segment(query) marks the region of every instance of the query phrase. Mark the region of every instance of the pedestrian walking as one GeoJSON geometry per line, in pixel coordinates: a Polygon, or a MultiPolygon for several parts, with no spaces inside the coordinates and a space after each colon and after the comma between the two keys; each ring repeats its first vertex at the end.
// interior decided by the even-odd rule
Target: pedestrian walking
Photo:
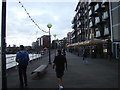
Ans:
{"type": "Polygon", "coordinates": [[[111,62],[112,58],[112,51],[109,51],[108,54],[108,58],[111,62]]]}
{"type": "Polygon", "coordinates": [[[28,52],[24,50],[24,46],[22,45],[21,44],[19,49],[20,49],[16,54],[16,62],[18,62],[18,70],[19,74],[20,86],[23,87],[24,87],[24,84],[26,88],[27,84],[27,74],[26,74],[28,62],[29,61],[29,57],[28,52]]]}
{"type": "Polygon", "coordinates": [[[88,62],[87,57],[88,53],[87,49],[84,49],[83,54],[83,64],[88,64],[88,62]]]}
{"type": "Polygon", "coordinates": [[[57,52],[57,56],[55,56],[55,58],[53,62],[53,70],[55,68],[57,78],[57,82],[59,87],[59,89],[63,89],[63,83],[62,78],[64,74],[65,67],[66,65],[66,71],[67,69],[67,62],[66,58],[62,55],[61,54],[61,50],[58,50],[57,52]]]}
{"type": "Polygon", "coordinates": [[[62,54],[65,58],[66,56],[66,52],[64,48],[62,51],[62,54]]]}

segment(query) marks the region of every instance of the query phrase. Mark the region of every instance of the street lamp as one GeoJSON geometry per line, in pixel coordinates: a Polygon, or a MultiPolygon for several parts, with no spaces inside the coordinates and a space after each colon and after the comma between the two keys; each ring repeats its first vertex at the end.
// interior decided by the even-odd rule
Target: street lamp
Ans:
{"type": "Polygon", "coordinates": [[[51,50],[50,52],[51,46],[51,38],[50,33],[50,29],[52,26],[52,24],[47,24],[47,26],[49,29],[49,64],[51,64],[51,50]]]}
{"type": "Polygon", "coordinates": [[[58,35],[55,34],[53,35],[55,39],[54,42],[54,43],[55,55],[56,57],[56,36],[58,35]]]}
{"type": "Polygon", "coordinates": [[[1,44],[0,42],[1,46],[0,44],[1,48],[1,57],[0,64],[1,62],[1,66],[0,70],[1,68],[0,73],[2,77],[3,78],[0,78],[1,79],[3,80],[0,80],[0,89],[5,90],[7,89],[7,83],[6,70],[6,49],[5,51],[6,47],[6,5],[7,1],[6,0],[2,0],[2,14],[1,18],[2,16],[1,21],[1,44]],[[2,82],[2,86],[1,84],[2,82]]]}

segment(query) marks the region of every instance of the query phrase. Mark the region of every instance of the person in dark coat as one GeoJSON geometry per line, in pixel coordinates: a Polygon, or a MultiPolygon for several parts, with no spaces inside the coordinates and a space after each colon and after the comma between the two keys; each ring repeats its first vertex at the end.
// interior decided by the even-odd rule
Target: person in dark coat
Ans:
{"type": "Polygon", "coordinates": [[[83,61],[87,56],[87,49],[84,49],[83,54],[83,61]]]}
{"type": "Polygon", "coordinates": [[[62,78],[64,74],[65,67],[66,65],[66,71],[67,69],[67,62],[66,58],[62,55],[61,54],[61,50],[58,50],[57,52],[57,56],[55,56],[55,58],[53,62],[53,70],[55,68],[57,79],[59,87],[61,90],[63,87],[63,83],[62,78]]]}
{"type": "Polygon", "coordinates": [[[66,52],[64,48],[62,51],[62,55],[66,57],[66,52]]]}
{"type": "Polygon", "coordinates": [[[23,87],[25,86],[23,85],[27,86],[27,74],[26,76],[27,67],[29,59],[29,57],[28,52],[24,50],[24,46],[22,45],[20,45],[20,51],[17,52],[16,57],[16,62],[18,62],[18,68],[19,74],[20,86],[23,87]]]}
{"type": "Polygon", "coordinates": [[[85,48],[83,52],[83,62],[84,64],[88,64],[87,58],[88,54],[88,50],[85,48]]]}

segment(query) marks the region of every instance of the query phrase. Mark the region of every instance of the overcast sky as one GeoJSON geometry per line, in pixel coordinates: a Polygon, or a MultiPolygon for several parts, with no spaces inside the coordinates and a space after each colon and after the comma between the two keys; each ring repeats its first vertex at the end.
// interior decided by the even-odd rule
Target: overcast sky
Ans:
{"type": "MultiPolygon", "coordinates": [[[[53,25],[51,29],[51,33],[52,39],[53,41],[54,37],[53,35],[55,34],[57,35],[56,38],[61,39],[65,37],[66,37],[68,32],[72,31],[71,25],[72,26],[71,22],[75,14],[75,10],[77,3],[78,0],[74,0],[76,1],[66,2],[37,2],[23,2],[21,1],[24,6],[29,13],[30,15],[34,20],[43,30],[48,31],[47,24],[50,23],[53,25]]],[[[8,46],[10,44],[11,46],[15,44],[16,45],[18,46],[22,44],[26,46],[26,45],[30,45],[30,47],[33,41],[34,43],[37,39],[37,38],[42,36],[43,35],[48,35],[48,33],[45,33],[38,29],[30,19],[23,8],[22,7],[18,2],[8,2],[7,5],[7,30],[6,37],[7,35],[6,41],[8,46]]]]}

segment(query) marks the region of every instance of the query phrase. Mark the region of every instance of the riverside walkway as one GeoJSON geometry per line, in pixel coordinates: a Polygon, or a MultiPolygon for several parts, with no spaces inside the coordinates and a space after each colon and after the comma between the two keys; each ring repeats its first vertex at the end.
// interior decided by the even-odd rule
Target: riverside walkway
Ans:
{"type": "MultiPolygon", "coordinates": [[[[67,56],[68,66],[68,70],[66,71],[65,72],[63,79],[64,84],[64,88],[118,88],[118,63],[116,62],[111,61],[103,59],[97,59],[89,58],[89,64],[87,65],[83,64],[82,59],[82,57],[79,57],[71,53],[67,52],[67,56]]],[[[45,74],[38,77],[37,74],[30,75],[32,74],[30,73],[40,65],[44,64],[48,64],[48,56],[46,56],[41,59],[33,61],[34,62],[29,63],[27,72],[28,78],[28,87],[26,88],[58,88],[56,81],[56,76],[55,72],[52,68],[52,65],[49,65],[46,73],[45,74]]],[[[19,80],[18,73],[16,68],[12,68],[12,69],[7,70],[7,82],[8,88],[19,88],[19,80]]],[[[52,62],[54,57],[54,52],[51,56],[52,60],[51,58],[52,62]]]]}

